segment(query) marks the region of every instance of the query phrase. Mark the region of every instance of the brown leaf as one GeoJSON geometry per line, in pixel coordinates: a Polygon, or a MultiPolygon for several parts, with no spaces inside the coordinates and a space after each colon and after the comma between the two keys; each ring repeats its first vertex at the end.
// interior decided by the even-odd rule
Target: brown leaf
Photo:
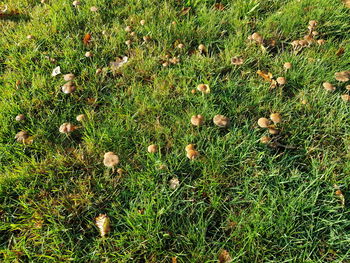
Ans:
{"type": "Polygon", "coordinates": [[[221,251],[219,255],[219,263],[228,263],[232,261],[232,260],[231,256],[230,256],[228,251],[224,249],[224,250],[221,251]]]}
{"type": "Polygon", "coordinates": [[[225,7],[223,4],[219,3],[215,3],[214,5],[214,9],[221,11],[224,11],[225,7]]]}
{"type": "Polygon", "coordinates": [[[87,35],[86,33],[83,39],[83,41],[84,45],[88,45],[91,41],[91,34],[87,33],[87,35]]]}
{"type": "Polygon", "coordinates": [[[350,8],[350,0],[343,0],[344,5],[349,8],[350,8]]]}
{"type": "Polygon", "coordinates": [[[266,73],[260,70],[259,71],[258,69],[257,74],[262,77],[265,81],[271,82],[273,77],[273,76],[270,72],[266,73]]]}
{"type": "Polygon", "coordinates": [[[345,53],[345,49],[342,47],[341,47],[337,50],[336,55],[339,56],[340,56],[344,54],[345,53]]]}
{"type": "Polygon", "coordinates": [[[185,15],[189,13],[191,9],[191,7],[186,7],[182,9],[180,13],[180,15],[185,15]]]}
{"type": "Polygon", "coordinates": [[[172,257],[172,263],[177,263],[177,258],[176,257],[172,257]]]}

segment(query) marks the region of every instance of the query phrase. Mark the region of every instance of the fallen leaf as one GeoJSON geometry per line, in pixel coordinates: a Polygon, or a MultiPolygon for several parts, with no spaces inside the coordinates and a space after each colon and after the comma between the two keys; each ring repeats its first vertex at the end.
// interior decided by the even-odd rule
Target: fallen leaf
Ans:
{"type": "Polygon", "coordinates": [[[95,223],[98,228],[100,232],[101,237],[103,237],[109,233],[110,231],[110,221],[109,217],[105,214],[100,214],[99,216],[95,218],[95,223]]]}
{"type": "Polygon", "coordinates": [[[191,9],[191,7],[186,7],[182,9],[180,13],[180,15],[184,15],[188,14],[191,9]]]}
{"type": "Polygon", "coordinates": [[[52,72],[52,76],[56,76],[60,74],[61,74],[60,66],[59,66],[55,68],[54,68],[52,72]]]}
{"type": "Polygon", "coordinates": [[[224,250],[221,251],[219,255],[219,263],[228,263],[232,261],[232,260],[231,256],[230,256],[228,251],[224,249],[224,250]]]}
{"type": "Polygon", "coordinates": [[[224,11],[225,7],[223,4],[219,3],[215,3],[214,5],[214,9],[221,11],[224,11]]]}
{"type": "Polygon", "coordinates": [[[265,80],[269,82],[271,82],[273,77],[273,76],[270,72],[266,73],[260,70],[259,71],[258,69],[257,74],[263,78],[265,80]]]}
{"type": "Polygon", "coordinates": [[[341,47],[337,50],[336,55],[339,56],[340,56],[344,54],[345,53],[345,49],[342,47],[341,47]]]}
{"type": "Polygon", "coordinates": [[[87,33],[87,35],[86,33],[83,39],[83,41],[84,45],[88,45],[91,41],[91,34],[87,33]]]}

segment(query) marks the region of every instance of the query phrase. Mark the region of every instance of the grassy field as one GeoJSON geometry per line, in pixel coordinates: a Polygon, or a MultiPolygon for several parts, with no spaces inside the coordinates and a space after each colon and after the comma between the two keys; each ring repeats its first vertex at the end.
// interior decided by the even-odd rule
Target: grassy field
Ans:
{"type": "Polygon", "coordinates": [[[334,73],[350,70],[350,9],[340,0],[186,0],[83,0],[75,7],[70,0],[4,0],[0,5],[0,47],[0,262],[219,262],[350,262],[350,213],[347,201],[350,197],[350,108],[346,78],[338,82],[334,73]],[[95,218],[104,213],[110,221],[110,231],[102,238],[95,218]],[[269,117],[272,112],[281,117],[276,125],[269,123],[270,135],[268,129],[258,127],[258,118],[269,117]],[[74,92],[66,94],[60,89],[67,81],[62,76],[74,73],[74,92]],[[119,156],[119,163],[113,167],[105,167],[104,156],[107,151],[119,156]],[[217,113],[230,118],[229,127],[219,127],[212,122],[217,113]],[[189,144],[195,144],[195,160],[187,158],[185,148],[189,144]],[[191,125],[191,116],[201,114],[204,120],[201,126],[191,125]],[[209,84],[210,93],[197,90],[199,84],[209,84]],[[62,73],[52,77],[53,70],[59,66],[62,73]],[[150,144],[156,144],[153,154],[147,151],[150,144]],[[78,123],[76,116],[84,113],[84,120],[78,123]],[[122,56],[128,57],[126,64],[119,63],[122,56]],[[324,82],[334,84],[325,91],[324,82]],[[72,123],[71,127],[59,127],[64,123],[72,123]]]}

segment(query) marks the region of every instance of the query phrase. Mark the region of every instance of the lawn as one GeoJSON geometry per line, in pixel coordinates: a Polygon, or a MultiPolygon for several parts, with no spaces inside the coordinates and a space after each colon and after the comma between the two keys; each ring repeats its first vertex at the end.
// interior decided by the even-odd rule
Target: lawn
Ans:
{"type": "Polygon", "coordinates": [[[4,0],[0,5],[0,262],[184,262],[248,262],[350,262],[350,85],[350,1],[337,0],[110,0],[4,0]]]}

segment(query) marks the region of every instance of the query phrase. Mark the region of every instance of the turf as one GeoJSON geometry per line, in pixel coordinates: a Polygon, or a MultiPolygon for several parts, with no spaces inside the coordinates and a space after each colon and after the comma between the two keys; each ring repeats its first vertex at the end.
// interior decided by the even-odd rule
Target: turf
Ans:
{"type": "Polygon", "coordinates": [[[164,1],[148,0],[83,0],[76,9],[69,0],[47,0],[44,4],[36,0],[8,0],[2,5],[15,12],[0,19],[0,262],[194,262],[229,262],[218,255],[225,249],[233,262],[350,262],[350,214],[348,205],[350,176],[349,103],[342,101],[341,94],[348,94],[344,84],[333,79],[336,72],[350,69],[350,10],[339,0],[221,0],[222,7],[211,0],[164,1]],[[280,144],[263,144],[258,141],[268,131],[258,127],[257,120],[274,112],[281,113],[280,134],[271,137],[280,144]],[[311,19],[317,20],[318,39],[325,39],[325,45],[315,45],[295,51],[290,42],[304,37],[311,19]],[[63,74],[74,73],[77,90],[71,94],[64,94],[60,88],[65,82],[61,75],[51,76],[52,70],[59,65],[63,74]],[[258,70],[272,73],[274,77],[285,76],[288,84],[274,89],[257,74],[258,70]],[[107,214],[111,222],[111,233],[101,238],[94,219],[101,213],[107,214]],[[102,165],[104,153],[110,151],[117,153],[121,161],[113,170],[102,165]],[[266,39],[275,39],[275,47],[257,45],[247,40],[254,32],[258,32],[266,39]],[[212,119],[217,113],[230,117],[231,124],[227,129],[214,126],[212,119]],[[184,150],[188,143],[194,143],[201,157],[189,161],[184,150]],[[21,130],[26,130],[33,139],[31,144],[18,143],[13,137],[21,130]],[[79,129],[69,134],[59,133],[59,127],[64,121],[78,125],[79,129]],[[129,61],[115,71],[108,64],[119,56],[128,56],[129,61]],[[192,126],[190,120],[194,114],[203,114],[205,121],[201,127],[192,126]],[[191,93],[202,83],[210,85],[210,94],[191,93]],[[166,56],[181,58],[179,63],[163,67],[166,56]],[[321,86],[327,80],[336,86],[335,92],[328,92],[321,86]],[[240,55],[244,60],[243,66],[232,65],[230,59],[240,55]],[[174,190],[169,187],[169,179],[179,178],[180,186],[174,190]],[[160,147],[157,153],[147,153],[147,146],[153,143],[160,147]],[[85,46],[82,40],[88,32],[93,40],[85,46]],[[78,114],[85,114],[87,118],[80,124],[75,119],[78,114]],[[133,38],[123,29],[129,25],[136,34],[133,38]],[[15,116],[22,113],[27,117],[24,121],[15,122],[15,116]],[[284,62],[290,62],[293,66],[287,72],[283,67],[284,62]],[[200,53],[197,47],[203,43],[208,51],[200,53]],[[93,52],[92,58],[83,56],[88,51],[93,52]],[[98,12],[89,11],[92,6],[97,6],[98,12]],[[119,175],[116,168],[122,168],[125,172],[119,175]],[[151,40],[144,42],[142,36],[149,36],[151,40]],[[183,49],[176,48],[179,43],[185,44],[183,49]],[[124,43],[132,38],[130,47],[124,43]],[[345,54],[336,53],[342,47],[345,54]],[[139,25],[143,18],[146,25],[139,25]]]}

